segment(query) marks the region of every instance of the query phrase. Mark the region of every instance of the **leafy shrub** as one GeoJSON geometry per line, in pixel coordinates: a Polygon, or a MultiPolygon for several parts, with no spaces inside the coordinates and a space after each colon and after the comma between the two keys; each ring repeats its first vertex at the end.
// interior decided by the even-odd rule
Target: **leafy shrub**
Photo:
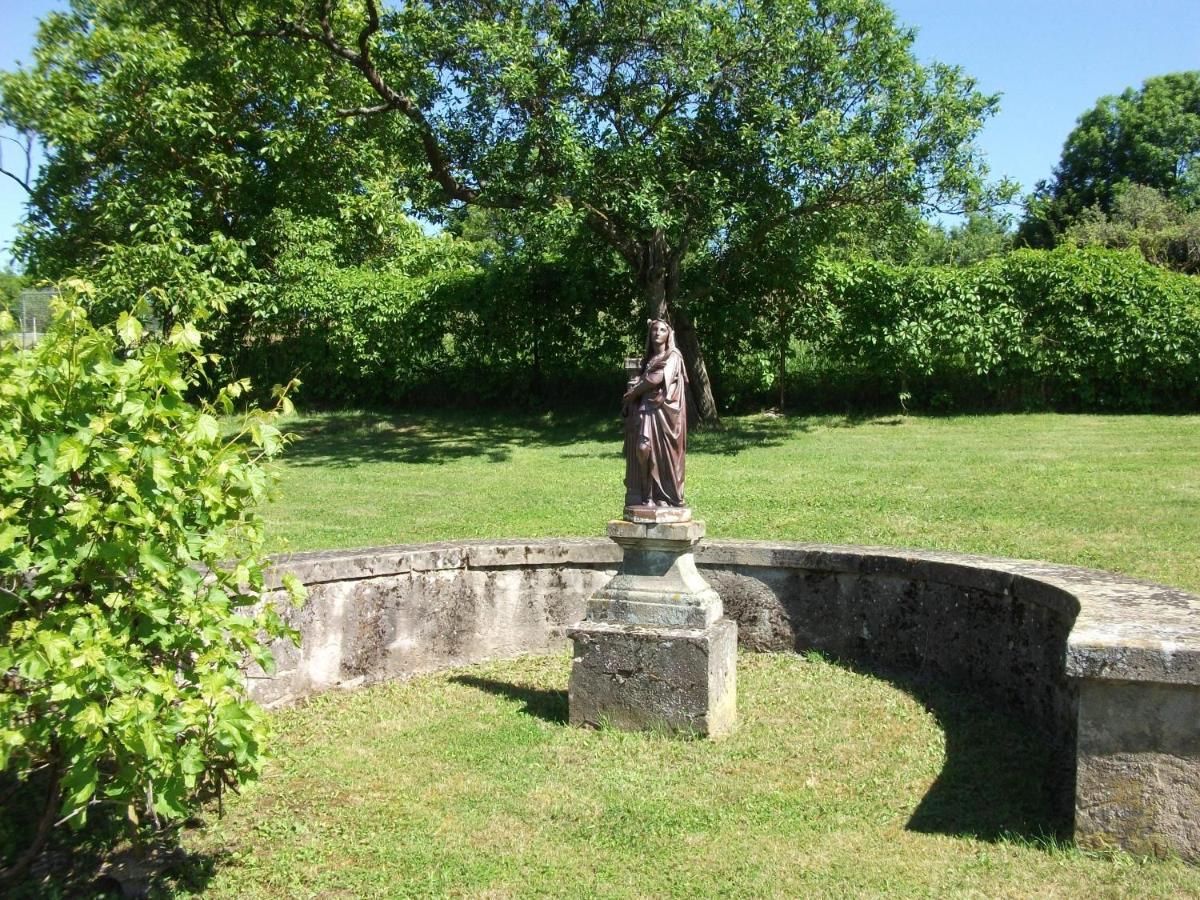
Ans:
{"type": "Polygon", "coordinates": [[[254,322],[251,347],[243,356],[243,367],[257,380],[281,381],[299,375],[306,383],[305,399],[309,402],[377,404],[400,399],[436,367],[444,351],[440,325],[430,317],[427,300],[440,276],[416,277],[366,268],[320,268],[280,283],[273,293],[269,310],[260,310],[254,322]]]}
{"type": "Polygon", "coordinates": [[[265,382],[285,381],[300,373],[308,385],[304,399],[311,402],[372,404],[397,400],[439,362],[444,344],[439,324],[426,315],[427,298],[437,285],[472,269],[467,246],[443,237],[426,237],[414,221],[392,217],[383,233],[391,238],[386,254],[372,256],[367,262],[351,223],[321,217],[303,218],[280,212],[276,216],[275,258],[269,284],[250,302],[250,317],[242,332],[244,347],[234,348],[240,369],[265,382]]]}
{"type": "Polygon", "coordinates": [[[1000,361],[1006,338],[1018,333],[1021,316],[1003,279],[995,279],[982,267],[965,269],[937,267],[896,268],[871,262],[829,269],[831,282],[826,286],[839,323],[830,345],[834,352],[900,384],[929,376],[981,375],[993,370],[1000,361]],[[980,289],[986,284],[989,296],[986,303],[980,289]]]}
{"type": "MultiPolygon", "coordinates": [[[[1136,252],[1114,252],[1095,249],[1073,252],[1068,249],[1049,253],[1024,251],[1007,258],[997,272],[1009,289],[1021,313],[1020,332],[1011,338],[996,372],[1013,387],[1035,390],[1051,403],[1144,408],[1194,404],[1200,397],[1200,281],[1147,264],[1136,252]]],[[[990,298],[986,291],[980,290],[986,303],[990,298]]]]}
{"type": "Polygon", "coordinates": [[[1116,194],[1112,214],[1107,214],[1096,205],[1083,210],[1073,224],[1066,229],[1064,239],[1070,246],[1096,246],[1122,249],[1133,248],[1152,264],[1190,274],[1200,273],[1200,208],[1187,210],[1183,203],[1173,202],[1154,188],[1137,184],[1127,184],[1116,194]]]}
{"type": "MultiPolygon", "coordinates": [[[[918,406],[940,408],[1194,408],[1200,396],[1200,281],[1150,265],[1134,251],[1061,248],[1055,251],[1018,251],[969,266],[896,266],[869,260],[813,259],[787,279],[747,281],[732,289],[705,291],[696,283],[688,307],[705,342],[710,373],[725,404],[749,407],[772,401],[822,410],[895,402],[902,392],[918,406]]],[[[551,405],[562,396],[602,404],[620,387],[620,358],[637,349],[640,316],[631,285],[617,277],[598,255],[571,253],[514,254],[485,268],[449,256],[402,271],[345,266],[310,249],[285,265],[257,324],[250,370],[257,380],[283,380],[299,372],[309,385],[305,400],[343,404],[526,402],[551,405]]]]}
{"type": "Polygon", "coordinates": [[[1135,253],[1063,248],[1052,252],[1024,250],[968,268],[899,268],[871,262],[828,267],[823,288],[838,325],[820,338],[824,363],[831,368],[841,367],[889,386],[891,397],[919,386],[924,396],[956,396],[959,402],[1028,406],[1155,408],[1194,406],[1200,396],[1200,281],[1152,266],[1135,253]]]}
{"type": "MultiPolygon", "coordinates": [[[[247,699],[242,666],[249,658],[270,670],[269,640],[291,633],[271,606],[262,604],[261,526],[256,512],[273,480],[265,464],[284,443],[272,420],[280,407],[243,416],[232,434],[224,434],[217,415],[231,412],[244,382],[221,389],[214,403],[190,404],[184,395],[198,386],[212,358],[201,353],[195,326],[178,322],[165,340],[143,341],[141,324],[125,313],[110,327],[92,327],[83,311],[90,286],[78,281],[65,285],[44,339],[29,351],[7,342],[0,353],[0,769],[4,780],[46,788],[35,845],[55,821],[76,825],[114,813],[142,832],[181,820],[195,804],[254,777],[261,768],[267,728],[263,713],[247,699]]],[[[14,853],[17,834],[0,835],[0,852],[14,853]]],[[[28,863],[35,846],[18,858],[16,866],[28,863]]]]}
{"type": "Polygon", "coordinates": [[[533,259],[517,257],[443,284],[430,298],[428,315],[445,330],[447,354],[442,375],[453,395],[511,404],[529,399],[552,406],[563,403],[573,406],[594,401],[615,409],[615,395],[620,392],[622,359],[637,348],[642,327],[630,287],[595,257],[569,260],[555,253],[533,259]]]}

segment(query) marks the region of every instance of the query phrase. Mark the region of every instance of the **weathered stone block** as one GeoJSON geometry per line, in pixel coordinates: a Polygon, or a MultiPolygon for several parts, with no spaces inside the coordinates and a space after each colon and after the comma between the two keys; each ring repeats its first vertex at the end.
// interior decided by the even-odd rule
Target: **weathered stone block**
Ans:
{"type": "Polygon", "coordinates": [[[574,660],[569,686],[570,724],[595,727],[609,726],[627,730],[652,730],[717,737],[731,732],[736,720],[736,624],[723,618],[704,629],[667,629],[585,622],[567,633],[574,643],[574,660]]]}
{"type": "Polygon", "coordinates": [[[1092,849],[1120,848],[1137,854],[1178,855],[1192,862],[1200,862],[1200,690],[1199,686],[1089,680],[1080,684],[1075,829],[1077,843],[1092,849]]]}
{"type": "Polygon", "coordinates": [[[705,532],[704,521],[647,525],[616,519],[608,524],[608,535],[622,548],[623,556],[619,572],[604,588],[588,600],[587,621],[672,628],[705,629],[723,616],[721,600],[696,569],[694,548],[705,532]]]}

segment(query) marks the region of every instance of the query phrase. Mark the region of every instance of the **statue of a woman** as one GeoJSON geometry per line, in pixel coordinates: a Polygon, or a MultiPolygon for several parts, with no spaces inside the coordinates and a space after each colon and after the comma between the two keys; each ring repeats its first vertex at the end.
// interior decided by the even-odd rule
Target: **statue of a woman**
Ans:
{"type": "Polygon", "coordinates": [[[632,379],[623,398],[622,414],[626,417],[625,453],[626,463],[626,517],[642,508],[642,514],[652,516],[654,508],[673,507],[685,512],[684,481],[687,418],[686,409],[687,380],[682,356],[675,346],[673,330],[665,321],[649,320],[645,353],[636,377],[632,379]]]}

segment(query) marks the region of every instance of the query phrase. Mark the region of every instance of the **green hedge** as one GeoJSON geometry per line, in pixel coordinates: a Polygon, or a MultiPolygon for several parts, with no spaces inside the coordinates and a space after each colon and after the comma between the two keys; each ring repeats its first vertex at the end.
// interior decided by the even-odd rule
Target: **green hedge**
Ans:
{"type": "Polygon", "coordinates": [[[402,398],[414,384],[436,369],[445,355],[439,327],[428,300],[439,284],[455,276],[449,273],[417,277],[359,269],[329,269],[274,286],[252,320],[250,345],[241,352],[240,369],[259,384],[272,384],[297,376],[301,379],[303,401],[351,404],[384,402],[402,398]]]}
{"type": "Polygon", "coordinates": [[[304,276],[276,285],[253,327],[254,338],[240,354],[242,370],[259,383],[274,383],[298,374],[303,382],[303,401],[318,404],[489,403],[519,405],[578,401],[579,392],[610,381],[619,390],[622,358],[633,349],[634,304],[627,291],[605,272],[552,260],[531,264],[499,264],[489,268],[459,268],[417,277],[359,269],[312,268],[304,276]]]}
{"type": "Polygon", "coordinates": [[[952,403],[1132,409],[1193,406],[1200,395],[1200,280],[1151,266],[1134,253],[1093,250],[1026,251],[1020,251],[968,268],[896,268],[872,262],[830,267],[822,275],[822,294],[832,326],[820,342],[819,365],[892,393],[921,391],[925,400],[940,396],[952,403]]]}
{"type": "MultiPolygon", "coordinates": [[[[793,291],[768,299],[726,296],[696,301],[692,308],[721,403],[749,408],[777,401],[780,351],[785,355],[788,405],[812,410],[897,404],[900,395],[920,408],[1194,409],[1200,396],[1200,279],[1153,267],[1132,252],[1060,249],[1052,252],[1023,250],[967,268],[892,266],[871,261],[823,262],[793,291]]],[[[332,404],[491,403],[544,406],[562,402],[599,404],[620,386],[621,357],[638,351],[642,314],[630,284],[601,261],[550,259],[441,270],[421,277],[316,266],[275,286],[257,316],[241,367],[259,383],[281,382],[298,372],[304,383],[304,402],[332,404]]]]}

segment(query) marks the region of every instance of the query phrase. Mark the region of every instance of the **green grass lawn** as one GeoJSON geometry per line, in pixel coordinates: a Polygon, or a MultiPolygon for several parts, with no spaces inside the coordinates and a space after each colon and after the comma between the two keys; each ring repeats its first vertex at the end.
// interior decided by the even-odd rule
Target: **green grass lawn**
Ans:
{"type": "Polygon", "coordinates": [[[1200,895],[1200,867],[1081,852],[1038,831],[1048,802],[1040,744],[1019,725],[968,698],[926,687],[917,692],[810,657],[743,653],[739,663],[739,728],[721,742],[570,728],[565,722],[569,657],[527,658],[314,699],[279,715],[280,754],[263,781],[229,804],[225,817],[184,837],[195,856],[173,883],[178,892],[241,898],[413,896],[511,897],[814,896],[1138,897],[1200,895]]]}
{"type": "MultiPolygon", "coordinates": [[[[568,658],[525,659],[319,698],[279,715],[280,755],[262,782],[185,841],[196,854],[174,889],[220,897],[335,896],[858,896],[1200,896],[1200,868],[1077,851],[1055,834],[1054,785],[1044,739],[975,700],[925,685],[892,683],[811,657],[740,655],[739,728],[727,741],[710,742],[572,729],[565,724],[568,658]]],[[[691,436],[689,499],[714,537],[767,538],[936,548],[1076,562],[1200,590],[1200,417],[1024,415],[938,418],[734,418],[724,431],[691,436]]],[[[465,538],[599,535],[623,500],[619,422],[592,418],[437,415],[330,414],[296,417],[279,500],[266,511],[271,549],[312,549],[465,538]]]]}
{"type": "MultiPolygon", "coordinates": [[[[1041,559],[1107,569],[1195,590],[1200,583],[1200,416],[1114,416],[1041,414],[944,417],[745,417],[729,418],[725,431],[690,435],[687,486],[689,501],[712,537],[778,539],[932,548],[1041,559]]],[[[279,500],[266,510],[269,549],[281,551],[470,538],[602,535],[605,521],[620,514],[623,494],[619,419],[515,416],[509,415],[340,413],[297,417],[288,424],[300,439],[288,450],[279,500]]]]}
{"type": "MultiPolygon", "coordinates": [[[[277,715],[278,754],[262,781],[183,838],[193,857],[161,891],[219,897],[508,896],[879,896],[1200,897],[1200,867],[1077,850],[1052,830],[1064,824],[1053,803],[1062,774],[1050,770],[1045,739],[978,700],[925,684],[886,681],[812,656],[742,654],[739,659],[739,728],[727,740],[712,742],[569,728],[565,721],[569,657],[527,658],[316,698],[277,715]]],[[[724,431],[691,436],[688,497],[712,536],[820,541],[950,549],[1097,566],[1200,591],[1200,417],[1010,415],[942,418],[733,418],[724,431]]],[[[278,501],[266,510],[271,550],[298,550],[465,538],[599,535],[623,500],[619,425],[614,419],[349,413],[296,417],[278,501]]]]}

